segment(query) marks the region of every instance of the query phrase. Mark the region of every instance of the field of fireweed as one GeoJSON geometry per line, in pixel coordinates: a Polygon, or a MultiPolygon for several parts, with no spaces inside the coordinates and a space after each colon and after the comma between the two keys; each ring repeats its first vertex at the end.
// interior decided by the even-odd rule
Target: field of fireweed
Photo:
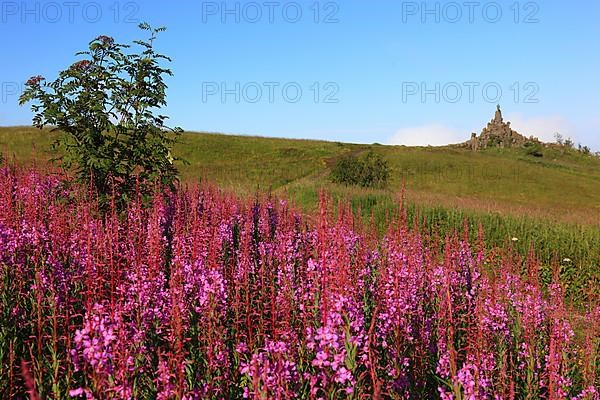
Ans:
{"type": "Polygon", "coordinates": [[[97,202],[81,188],[64,186],[56,175],[6,168],[0,169],[0,398],[49,398],[243,398],[276,399],[301,398],[599,399],[600,308],[590,306],[587,314],[570,312],[558,279],[547,288],[538,283],[536,260],[520,260],[509,251],[488,251],[482,238],[475,246],[455,236],[435,241],[406,226],[401,216],[382,239],[357,223],[347,209],[333,219],[326,195],[322,197],[320,215],[305,218],[281,200],[267,199],[241,201],[206,185],[167,195],[157,194],[145,208],[140,201],[130,203],[126,212],[99,211],[97,202]]]}

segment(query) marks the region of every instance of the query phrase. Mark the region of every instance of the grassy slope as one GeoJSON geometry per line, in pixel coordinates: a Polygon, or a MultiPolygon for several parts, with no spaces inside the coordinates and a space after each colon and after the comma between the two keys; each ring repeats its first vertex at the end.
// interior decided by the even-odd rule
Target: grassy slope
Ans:
{"type": "MultiPolygon", "coordinates": [[[[334,200],[349,200],[355,210],[361,210],[365,218],[372,216],[381,229],[397,210],[400,190],[404,181],[410,216],[419,215],[423,224],[442,235],[455,228],[460,229],[466,219],[474,231],[481,223],[488,239],[499,245],[514,237],[520,238],[514,245],[519,252],[526,253],[530,244],[534,243],[541,258],[546,261],[570,258],[574,263],[562,263],[563,274],[577,288],[600,283],[600,159],[554,148],[546,148],[542,159],[529,156],[519,149],[507,150],[495,149],[477,153],[454,147],[435,148],[346,144],[330,142],[217,135],[213,134],[187,133],[175,151],[191,163],[180,167],[183,180],[189,182],[205,177],[238,194],[245,195],[268,191],[287,196],[308,212],[317,208],[319,190],[326,189],[334,200]],[[387,190],[351,188],[333,184],[328,181],[329,169],[340,155],[347,153],[357,154],[370,149],[381,152],[392,167],[392,179],[387,190]]],[[[0,152],[18,160],[43,162],[52,156],[49,150],[52,138],[46,133],[28,127],[0,128],[0,152]]]]}
{"type": "MultiPolygon", "coordinates": [[[[547,148],[544,157],[538,158],[526,155],[523,151],[497,149],[476,153],[464,149],[342,144],[330,142],[188,133],[175,151],[191,163],[180,167],[185,182],[205,177],[240,193],[251,193],[257,190],[267,190],[292,193],[302,206],[312,208],[317,191],[324,186],[332,192],[354,197],[371,196],[389,199],[393,204],[404,180],[408,199],[426,205],[448,207],[521,216],[526,215],[559,221],[600,226],[600,159],[547,148]],[[350,189],[329,183],[327,177],[329,168],[338,156],[347,152],[358,153],[372,148],[383,154],[392,167],[392,180],[387,190],[375,190],[350,189]]],[[[52,139],[49,134],[27,127],[0,128],[0,152],[24,161],[35,159],[42,161],[51,157],[50,146],[52,139]]]]}

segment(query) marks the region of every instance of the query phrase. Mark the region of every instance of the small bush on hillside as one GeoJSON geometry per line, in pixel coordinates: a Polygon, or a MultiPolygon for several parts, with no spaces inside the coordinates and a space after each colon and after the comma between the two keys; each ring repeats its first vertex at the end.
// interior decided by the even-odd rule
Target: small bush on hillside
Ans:
{"type": "Polygon", "coordinates": [[[357,158],[351,155],[344,155],[338,159],[331,173],[330,177],[333,182],[338,183],[342,183],[348,185],[359,185],[359,181],[360,169],[359,165],[360,163],[357,158]]]}
{"type": "Polygon", "coordinates": [[[589,155],[591,153],[591,149],[587,146],[582,146],[580,143],[578,146],[578,150],[582,153],[586,155],[589,155]]]}
{"type": "Polygon", "coordinates": [[[331,173],[330,177],[333,182],[349,185],[372,188],[377,187],[382,187],[386,186],[390,175],[390,171],[388,163],[378,154],[370,151],[359,157],[351,155],[345,155],[338,160],[331,173]]]}
{"type": "Polygon", "coordinates": [[[564,146],[571,149],[574,148],[575,144],[573,140],[571,138],[567,138],[564,142],[564,146]]]}
{"type": "Polygon", "coordinates": [[[541,144],[530,141],[526,141],[528,142],[524,143],[523,147],[525,150],[527,155],[530,155],[536,157],[543,157],[542,149],[541,144]]]}

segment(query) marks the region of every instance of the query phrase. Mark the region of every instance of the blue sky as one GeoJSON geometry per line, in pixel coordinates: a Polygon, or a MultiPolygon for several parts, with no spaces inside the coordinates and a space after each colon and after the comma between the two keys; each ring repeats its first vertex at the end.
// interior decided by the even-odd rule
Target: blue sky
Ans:
{"type": "Polygon", "coordinates": [[[140,37],[137,21],[168,27],[156,43],[159,50],[172,57],[174,77],[168,79],[168,112],[172,124],[191,130],[369,143],[420,144],[442,144],[466,140],[472,131],[479,131],[493,115],[497,103],[501,103],[505,116],[519,132],[551,140],[555,131],[600,151],[599,75],[600,65],[600,2],[528,1],[419,2],[347,0],[335,2],[297,1],[217,2],[185,1],[111,1],[1,2],[0,39],[4,57],[0,67],[0,125],[30,125],[32,111],[17,104],[19,86],[30,76],[40,74],[50,79],[76,59],[73,54],[101,33],[124,43],[140,37]]]}

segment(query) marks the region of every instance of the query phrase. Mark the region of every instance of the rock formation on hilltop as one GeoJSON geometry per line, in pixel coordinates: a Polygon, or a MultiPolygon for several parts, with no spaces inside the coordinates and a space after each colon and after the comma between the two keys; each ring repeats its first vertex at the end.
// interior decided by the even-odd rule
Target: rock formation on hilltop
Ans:
{"type": "Polygon", "coordinates": [[[537,138],[532,137],[528,138],[520,134],[510,127],[510,122],[504,122],[499,104],[494,117],[482,131],[478,138],[476,133],[472,133],[471,139],[465,143],[468,146],[475,151],[491,147],[499,147],[503,148],[518,147],[523,146],[527,141],[539,142],[537,138]]]}

